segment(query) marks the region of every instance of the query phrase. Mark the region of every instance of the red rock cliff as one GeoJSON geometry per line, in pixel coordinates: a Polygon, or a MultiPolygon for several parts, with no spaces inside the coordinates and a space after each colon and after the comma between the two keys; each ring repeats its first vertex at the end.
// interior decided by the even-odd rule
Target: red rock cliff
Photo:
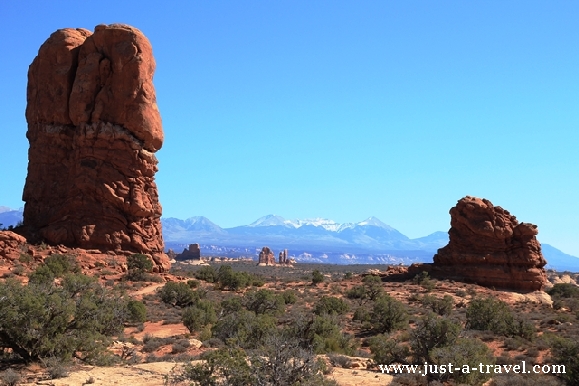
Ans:
{"type": "Polygon", "coordinates": [[[26,117],[28,124],[27,136],[30,142],[28,173],[23,194],[24,207],[24,225],[31,238],[43,239],[49,243],[89,249],[120,250],[149,253],[162,253],[164,247],[160,219],[162,211],[154,178],[158,166],[154,153],[162,147],[163,132],[152,81],[155,65],[150,42],[138,29],[125,25],[97,25],[94,34],[84,29],[64,29],[54,32],[42,46],[29,68],[26,117]]]}

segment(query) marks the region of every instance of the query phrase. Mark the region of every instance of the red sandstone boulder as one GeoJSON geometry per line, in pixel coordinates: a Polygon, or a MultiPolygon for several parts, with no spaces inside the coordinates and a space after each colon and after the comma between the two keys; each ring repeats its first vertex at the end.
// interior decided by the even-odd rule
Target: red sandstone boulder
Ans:
{"type": "MultiPolygon", "coordinates": [[[[163,144],[163,132],[152,81],[155,64],[150,43],[138,29],[124,25],[97,25],[94,35],[84,29],[65,29],[56,31],[41,47],[29,69],[26,114],[28,125],[27,137],[30,143],[28,173],[22,199],[27,202],[24,209],[24,226],[32,239],[42,239],[50,243],[90,249],[128,251],[163,256],[163,246],[160,218],[162,211],[154,178],[158,162],[154,154],[163,144]]],[[[167,265],[168,257],[159,257],[161,267],[167,265]]]]}
{"type": "Polygon", "coordinates": [[[0,257],[5,258],[10,260],[14,260],[18,258],[23,247],[26,242],[25,238],[13,232],[9,231],[0,231],[0,257]]]}
{"type": "Polygon", "coordinates": [[[457,205],[450,210],[451,220],[451,228],[449,232],[449,244],[439,250],[435,256],[433,265],[410,266],[410,271],[415,273],[421,270],[427,270],[435,277],[474,282],[483,286],[528,291],[540,290],[547,281],[545,270],[546,261],[543,257],[540,244],[536,238],[538,230],[536,225],[518,222],[515,216],[499,206],[495,206],[488,200],[467,196],[458,201],[457,205]]]}

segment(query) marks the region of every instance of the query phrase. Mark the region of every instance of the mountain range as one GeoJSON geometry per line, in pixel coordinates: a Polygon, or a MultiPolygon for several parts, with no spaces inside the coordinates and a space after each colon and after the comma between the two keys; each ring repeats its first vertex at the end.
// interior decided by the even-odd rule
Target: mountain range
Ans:
{"type": "MultiPolygon", "coordinates": [[[[240,256],[256,256],[263,246],[269,246],[275,250],[288,249],[291,256],[298,261],[343,264],[370,264],[385,263],[392,264],[420,262],[431,262],[436,251],[448,243],[448,233],[440,231],[423,237],[412,239],[373,216],[359,222],[339,224],[332,220],[320,218],[288,220],[276,215],[268,215],[258,219],[251,224],[229,228],[222,228],[205,217],[197,216],[183,220],[176,218],[162,218],[163,232],[166,247],[179,252],[191,243],[199,243],[203,255],[240,256]]],[[[542,244],[543,254],[548,262],[547,267],[563,271],[579,272],[579,258],[565,253],[548,244],[542,244]]],[[[0,205],[0,223],[3,228],[22,221],[22,209],[15,210],[0,205]]]]}
{"type": "MultiPolygon", "coordinates": [[[[162,218],[164,240],[167,246],[178,252],[189,243],[199,243],[203,254],[210,255],[243,256],[256,256],[261,248],[266,245],[274,249],[289,249],[290,255],[298,261],[344,264],[369,264],[384,263],[395,264],[399,263],[408,264],[415,262],[432,262],[432,258],[436,251],[448,243],[448,233],[440,231],[420,238],[411,239],[374,216],[357,223],[340,224],[328,219],[318,218],[299,220],[288,220],[276,215],[267,215],[248,225],[226,228],[222,228],[205,217],[198,216],[183,220],[175,218],[162,218]]],[[[542,244],[542,251],[548,263],[547,267],[562,271],[579,272],[579,258],[565,253],[548,244],[542,244]]]]}

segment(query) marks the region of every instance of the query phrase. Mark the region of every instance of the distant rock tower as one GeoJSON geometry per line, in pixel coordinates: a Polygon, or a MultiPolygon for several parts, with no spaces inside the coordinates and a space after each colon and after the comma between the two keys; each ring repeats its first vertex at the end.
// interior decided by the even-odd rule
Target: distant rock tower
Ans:
{"type": "Polygon", "coordinates": [[[265,248],[264,246],[259,254],[259,260],[258,265],[265,265],[269,266],[270,265],[275,265],[275,256],[271,249],[269,247],[265,246],[265,248]]]}
{"type": "Polygon", "coordinates": [[[285,249],[279,253],[278,261],[280,265],[281,264],[286,265],[284,264],[289,264],[288,255],[287,249],[285,249]]]}
{"type": "Polygon", "coordinates": [[[154,178],[158,162],[154,153],[162,147],[163,131],[152,80],[155,67],[150,41],[137,29],[126,25],[113,24],[96,26],[94,34],[87,30],[66,28],[54,32],[40,48],[37,56],[29,67],[26,116],[28,124],[27,138],[30,142],[28,172],[23,194],[24,206],[24,225],[31,239],[44,240],[49,243],[89,249],[128,251],[157,255],[156,264],[166,265],[160,218],[162,211],[154,178]],[[159,256],[164,256],[160,264],[159,256]]]}

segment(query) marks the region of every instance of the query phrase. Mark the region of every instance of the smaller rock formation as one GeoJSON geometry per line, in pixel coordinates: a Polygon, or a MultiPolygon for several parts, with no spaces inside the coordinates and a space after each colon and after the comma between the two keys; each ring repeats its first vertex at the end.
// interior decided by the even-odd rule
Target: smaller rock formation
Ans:
{"type": "Polygon", "coordinates": [[[259,260],[258,265],[265,266],[275,265],[275,256],[273,252],[269,247],[265,246],[266,247],[263,247],[259,255],[259,260]]]}
{"type": "Polygon", "coordinates": [[[0,231],[0,258],[4,258],[12,261],[18,258],[20,254],[22,247],[26,244],[26,239],[22,236],[10,231],[0,231]]]}
{"type": "Polygon", "coordinates": [[[182,253],[177,256],[177,260],[200,260],[201,258],[200,245],[198,244],[190,244],[188,249],[184,249],[182,253]]]}
{"type": "Polygon", "coordinates": [[[283,264],[284,265],[289,264],[288,253],[287,249],[282,250],[284,251],[280,251],[278,260],[279,264],[283,264]]]}
{"type": "Polygon", "coordinates": [[[538,230],[536,225],[518,222],[515,216],[499,206],[495,206],[488,200],[467,196],[458,201],[457,205],[450,210],[451,220],[448,245],[440,249],[433,259],[435,264],[412,265],[408,270],[411,275],[425,270],[433,277],[472,282],[488,287],[529,291],[540,290],[547,281],[545,270],[546,261],[543,257],[540,244],[536,238],[538,230]]]}

